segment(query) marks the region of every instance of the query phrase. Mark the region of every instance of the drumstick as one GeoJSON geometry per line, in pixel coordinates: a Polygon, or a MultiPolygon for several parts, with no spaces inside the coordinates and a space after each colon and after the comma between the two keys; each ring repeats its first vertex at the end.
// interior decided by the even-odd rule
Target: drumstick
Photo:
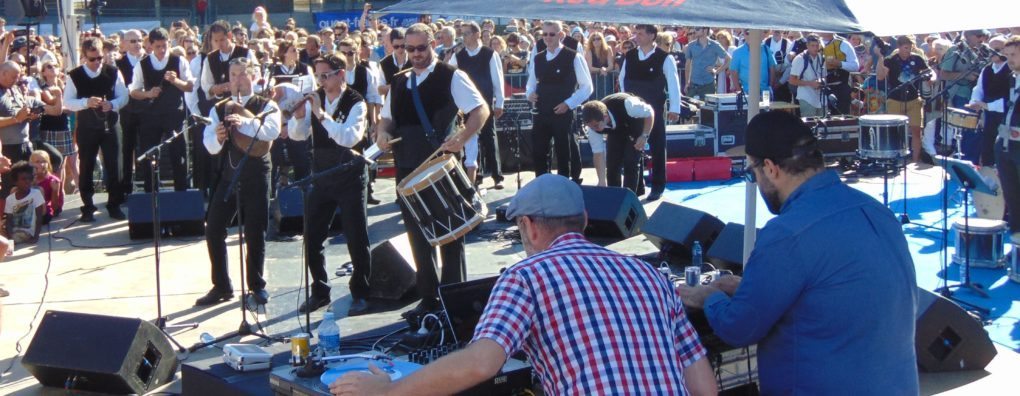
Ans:
{"type": "Polygon", "coordinates": [[[398,137],[387,141],[388,144],[392,145],[392,144],[400,142],[402,139],[402,137],[398,137]]]}

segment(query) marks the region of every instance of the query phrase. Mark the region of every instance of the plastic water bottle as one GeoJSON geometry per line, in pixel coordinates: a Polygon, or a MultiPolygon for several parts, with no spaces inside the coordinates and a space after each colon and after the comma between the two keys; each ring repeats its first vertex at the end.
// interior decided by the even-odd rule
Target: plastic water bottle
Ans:
{"type": "Polygon", "coordinates": [[[668,265],[667,261],[662,261],[659,266],[658,270],[667,280],[669,279],[671,274],[672,274],[670,267],[668,265]]]}
{"type": "Polygon", "coordinates": [[[200,336],[200,343],[207,345],[203,348],[208,349],[213,349],[215,346],[215,337],[207,332],[203,332],[200,336]]]}
{"type": "Polygon", "coordinates": [[[340,344],[340,330],[335,320],[332,312],[324,312],[323,319],[317,329],[318,345],[318,351],[321,356],[325,357],[339,354],[340,344]]]}
{"type": "Polygon", "coordinates": [[[695,241],[692,250],[692,257],[691,264],[685,268],[685,280],[688,286],[696,286],[700,284],[700,278],[703,259],[702,248],[699,241],[695,241]]]}

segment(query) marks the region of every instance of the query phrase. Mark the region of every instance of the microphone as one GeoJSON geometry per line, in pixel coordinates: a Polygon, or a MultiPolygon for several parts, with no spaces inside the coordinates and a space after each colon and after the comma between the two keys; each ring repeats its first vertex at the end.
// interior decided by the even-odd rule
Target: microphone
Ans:
{"type": "Polygon", "coordinates": [[[198,115],[192,115],[192,120],[200,124],[208,126],[213,124],[213,122],[210,117],[205,117],[198,115]]]}
{"type": "Polygon", "coordinates": [[[263,120],[266,116],[270,115],[279,111],[279,109],[275,107],[270,107],[269,109],[262,112],[257,115],[254,116],[255,119],[263,120]]]}

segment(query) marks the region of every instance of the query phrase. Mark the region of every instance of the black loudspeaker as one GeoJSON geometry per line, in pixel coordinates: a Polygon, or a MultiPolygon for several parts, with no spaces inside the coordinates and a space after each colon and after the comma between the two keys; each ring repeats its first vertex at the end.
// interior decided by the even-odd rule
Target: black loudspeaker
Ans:
{"type": "Polygon", "coordinates": [[[648,218],[644,209],[636,195],[628,189],[619,187],[605,187],[581,186],[588,218],[588,224],[584,235],[595,238],[602,238],[619,240],[628,238],[638,234],[648,218]]]}
{"type": "Polygon", "coordinates": [[[735,275],[741,275],[743,268],[744,225],[735,223],[727,223],[711,245],[705,254],[705,260],[711,263],[719,269],[731,270],[735,275]]]}
{"type": "Polygon", "coordinates": [[[47,8],[44,0],[5,0],[5,16],[12,25],[24,18],[35,18],[47,16],[47,8]]]}
{"type": "Polygon", "coordinates": [[[987,333],[980,322],[955,303],[941,296],[918,287],[918,296],[915,344],[918,365],[921,370],[929,372],[976,370],[983,369],[996,356],[997,352],[987,333]]]}
{"type": "Polygon", "coordinates": [[[369,280],[370,290],[368,295],[372,298],[395,300],[399,300],[414,292],[416,283],[416,274],[413,256],[406,232],[381,243],[372,249],[372,268],[369,280]]]}
{"type": "MultiPolygon", "coordinates": [[[[303,233],[304,203],[301,189],[297,188],[287,188],[279,191],[276,198],[278,203],[281,214],[279,225],[279,230],[283,232],[299,234],[303,233]]],[[[337,231],[343,228],[340,219],[341,212],[338,206],[329,230],[337,231]]]]}
{"type": "Polygon", "coordinates": [[[674,257],[691,258],[693,243],[698,240],[702,247],[703,256],[709,250],[724,227],[723,222],[717,218],[706,213],[698,210],[667,202],[662,202],[641,231],[661,250],[674,257]]]}
{"type": "Polygon", "coordinates": [[[47,310],[22,360],[22,365],[44,386],[117,394],[144,394],[171,381],[178,367],[178,359],[169,342],[156,326],[140,319],[47,310]]]}
{"type": "MultiPolygon", "coordinates": [[[[169,191],[159,192],[158,205],[161,226],[170,230],[174,236],[191,236],[204,235],[205,208],[202,193],[198,190],[187,190],[185,191],[169,191]]],[[[153,220],[152,199],[151,193],[133,193],[127,197],[127,202],[130,239],[139,239],[152,238],[152,224],[153,220]]]]}

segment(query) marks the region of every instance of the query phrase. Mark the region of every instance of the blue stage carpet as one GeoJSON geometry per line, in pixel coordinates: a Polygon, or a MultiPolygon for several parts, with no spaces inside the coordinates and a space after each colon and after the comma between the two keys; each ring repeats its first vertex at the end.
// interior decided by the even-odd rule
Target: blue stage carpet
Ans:
{"type": "MultiPolygon", "coordinates": [[[[943,173],[941,168],[915,169],[912,164],[906,178],[906,200],[904,200],[904,184],[902,174],[889,178],[889,206],[897,215],[904,212],[904,201],[906,201],[906,210],[912,223],[902,226],[915,263],[918,286],[932,291],[947,281],[942,270],[942,231],[943,173]],[[936,228],[927,228],[917,224],[929,225],[936,228]]],[[[994,342],[1020,352],[1020,284],[1010,281],[1007,276],[1007,269],[994,269],[972,268],[971,273],[972,280],[986,288],[991,298],[982,298],[969,291],[959,291],[954,295],[962,300],[990,310],[985,327],[994,342]]],[[[716,216],[725,222],[744,223],[745,183],[741,177],[726,181],[670,183],[664,196],[665,200],[701,210],[716,216]]],[[[959,266],[951,263],[953,246],[951,226],[954,220],[962,217],[962,194],[954,182],[949,185],[948,223],[950,228],[947,254],[949,258],[948,281],[953,284],[960,280],[959,266]]],[[[852,186],[882,201],[883,181],[881,177],[861,178],[843,178],[852,186]]],[[[756,222],[759,229],[772,217],[760,197],[757,201],[756,222]]],[[[853,239],[833,242],[853,243],[853,239]]],[[[975,216],[971,199],[971,217],[975,216]]]]}

